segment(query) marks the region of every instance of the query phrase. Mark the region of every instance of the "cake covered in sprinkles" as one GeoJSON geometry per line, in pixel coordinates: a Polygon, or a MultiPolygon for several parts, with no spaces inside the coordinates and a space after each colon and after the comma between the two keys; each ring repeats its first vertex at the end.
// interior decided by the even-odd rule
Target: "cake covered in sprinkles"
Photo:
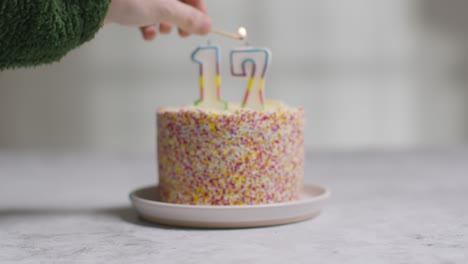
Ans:
{"type": "Polygon", "coordinates": [[[244,205],[286,202],[298,199],[302,189],[304,170],[304,139],[305,115],[303,109],[290,107],[280,102],[268,101],[262,111],[253,110],[230,105],[228,110],[209,110],[192,106],[176,108],[160,108],[157,113],[157,138],[160,200],[164,202],[183,204],[212,205],[244,205]]]}

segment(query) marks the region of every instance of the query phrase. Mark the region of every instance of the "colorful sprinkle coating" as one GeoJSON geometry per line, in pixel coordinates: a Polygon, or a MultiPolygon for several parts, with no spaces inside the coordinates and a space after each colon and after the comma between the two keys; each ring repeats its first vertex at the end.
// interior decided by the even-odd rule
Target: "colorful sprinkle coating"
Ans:
{"type": "Polygon", "coordinates": [[[277,102],[266,102],[265,110],[258,111],[230,106],[230,110],[207,110],[194,107],[185,107],[174,109],[160,109],[157,114],[157,133],[160,197],[162,201],[181,204],[217,205],[234,205],[257,204],[284,202],[298,199],[302,188],[304,172],[304,141],[303,132],[305,125],[305,116],[303,108],[291,108],[277,102]]]}

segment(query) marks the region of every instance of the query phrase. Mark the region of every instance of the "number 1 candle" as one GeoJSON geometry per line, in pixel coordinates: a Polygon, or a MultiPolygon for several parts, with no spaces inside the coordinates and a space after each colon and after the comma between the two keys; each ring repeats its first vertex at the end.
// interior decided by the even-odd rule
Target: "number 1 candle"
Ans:
{"type": "Polygon", "coordinates": [[[221,99],[221,82],[220,77],[219,54],[219,47],[214,45],[209,45],[207,46],[200,46],[194,50],[191,56],[192,61],[199,64],[199,72],[200,98],[195,103],[195,105],[203,108],[220,109],[220,110],[227,109],[227,102],[221,99]]]}
{"type": "Polygon", "coordinates": [[[246,107],[257,110],[263,110],[265,101],[264,98],[264,92],[265,78],[271,59],[271,51],[266,48],[243,47],[241,48],[233,49],[230,54],[230,59],[231,73],[233,76],[244,77],[248,77],[248,82],[245,94],[242,103],[242,107],[246,107]]]}

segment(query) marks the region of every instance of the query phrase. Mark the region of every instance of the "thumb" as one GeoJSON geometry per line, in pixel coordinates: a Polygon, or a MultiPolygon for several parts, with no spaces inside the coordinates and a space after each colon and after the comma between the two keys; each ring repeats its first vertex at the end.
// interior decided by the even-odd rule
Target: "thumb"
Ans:
{"type": "Polygon", "coordinates": [[[178,27],[190,33],[198,34],[202,35],[207,34],[211,31],[211,21],[208,15],[199,10],[194,7],[179,1],[168,0],[163,2],[165,2],[165,6],[159,13],[159,20],[162,21],[175,24],[178,27]]]}

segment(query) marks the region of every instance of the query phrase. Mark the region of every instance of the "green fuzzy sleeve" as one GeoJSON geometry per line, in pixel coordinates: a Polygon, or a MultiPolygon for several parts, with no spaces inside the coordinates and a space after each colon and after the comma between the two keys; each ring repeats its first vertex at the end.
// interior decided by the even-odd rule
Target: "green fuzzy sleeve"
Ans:
{"type": "Polygon", "coordinates": [[[12,68],[32,66],[57,61],[73,49],[93,38],[95,34],[101,27],[109,5],[110,0],[0,0],[0,70],[12,68]]]}

